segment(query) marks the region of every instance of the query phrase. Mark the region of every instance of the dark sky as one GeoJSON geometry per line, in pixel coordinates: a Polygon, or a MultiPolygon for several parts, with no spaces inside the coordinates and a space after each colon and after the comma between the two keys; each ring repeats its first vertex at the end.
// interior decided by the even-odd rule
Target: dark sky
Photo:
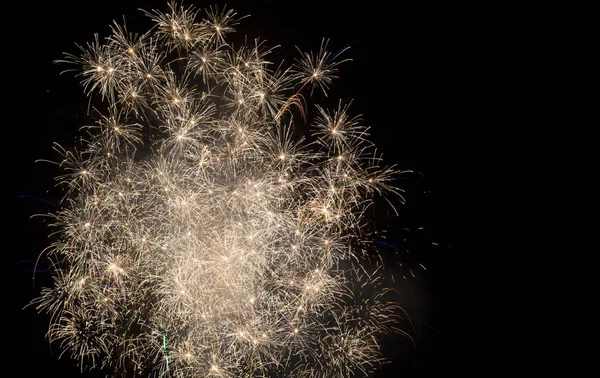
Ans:
{"type": "MultiPolygon", "coordinates": [[[[397,184],[406,189],[407,205],[401,208],[399,217],[389,219],[385,225],[393,232],[392,240],[410,267],[417,267],[420,262],[429,268],[401,285],[405,295],[405,307],[413,317],[416,348],[401,338],[385,341],[385,349],[392,361],[376,377],[418,377],[450,370],[449,365],[467,364],[460,361],[448,362],[449,349],[457,353],[450,329],[449,282],[454,274],[445,263],[461,252],[456,235],[462,231],[460,223],[462,205],[457,194],[468,172],[462,167],[465,155],[462,142],[473,106],[473,94],[468,92],[474,78],[466,79],[465,72],[478,64],[477,49],[482,41],[475,42],[466,36],[474,33],[462,11],[433,5],[389,2],[310,2],[259,1],[226,2],[242,15],[251,14],[238,28],[240,34],[263,37],[272,45],[282,45],[284,55],[292,55],[296,45],[305,49],[317,49],[322,38],[331,38],[331,46],[339,48],[351,43],[348,55],[355,61],[342,65],[339,80],[333,84],[332,99],[352,97],[354,113],[361,113],[387,163],[417,172],[397,184]]],[[[6,295],[11,299],[3,306],[10,316],[3,324],[10,332],[3,339],[10,352],[4,358],[17,377],[95,377],[94,373],[82,376],[73,362],[53,356],[44,337],[48,319],[22,307],[38,294],[43,277],[32,280],[33,261],[47,244],[47,228],[41,221],[29,219],[29,215],[54,211],[54,206],[41,200],[49,197],[55,171],[33,160],[53,157],[51,142],[73,140],[82,121],[80,116],[87,105],[72,74],[59,75],[61,68],[51,62],[66,52],[77,52],[74,43],[91,41],[95,32],[107,37],[110,22],[125,15],[130,30],[134,31],[144,17],[138,9],[166,8],[166,1],[104,1],[17,3],[9,5],[8,16],[18,20],[4,32],[5,88],[10,104],[4,111],[11,115],[3,126],[2,161],[4,165],[2,180],[3,225],[0,229],[0,252],[3,257],[6,295]]],[[[201,7],[215,4],[195,1],[195,5],[201,7]]]]}

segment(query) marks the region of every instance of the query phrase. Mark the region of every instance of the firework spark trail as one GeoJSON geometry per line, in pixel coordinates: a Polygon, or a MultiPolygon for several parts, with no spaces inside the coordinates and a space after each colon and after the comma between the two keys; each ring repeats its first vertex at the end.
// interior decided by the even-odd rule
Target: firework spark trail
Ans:
{"type": "Polygon", "coordinates": [[[190,377],[205,376],[238,377],[344,377],[371,373],[382,360],[377,339],[383,333],[397,331],[401,310],[395,302],[388,301],[381,268],[369,274],[363,267],[366,219],[364,215],[375,193],[401,193],[389,185],[397,170],[382,167],[360,118],[348,115],[348,104],[331,111],[320,107],[307,139],[294,135],[294,110],[304,117],[302,90],[310,86],[326,92],[336,73],[342,51],[331,55],[324,40],[319,53],[303,53],[291,68],[276,67],[268,60],[271,49],[258,39],[236,49],[225,42],[240,18],[231,10],[210,8],[201,20],[198,9],[171,4],[168,11],[145,12],[156,24],[146,34],[131,34],[125,27],[114,23],[111,36],[82,47],[79,55],[67,54],[62,62],[74,64],[87,95],[99,95],[106,109],[95,125],[84,127],[86,134],[81,150],[68,150],[56,144],[64,172],[56,180],[67,190],[60,210],[54,215],[55,241],[45,253],[53,263],[54,287],[44,289],[34,304],[52,315],[48,338],[81,364],[82,369],[111,368],[116,376],[190,377]]]}

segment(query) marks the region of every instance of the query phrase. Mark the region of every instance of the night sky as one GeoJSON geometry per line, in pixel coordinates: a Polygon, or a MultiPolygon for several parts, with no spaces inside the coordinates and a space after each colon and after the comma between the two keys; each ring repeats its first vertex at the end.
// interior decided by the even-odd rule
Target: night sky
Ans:
{"type": "MultiPolygon", "coordinates": [[[[340,66],[340,79],[334,82],[328,99],[321,96],[308,102],[336,105],[338,99],[353,98],[352,114],[363,114],[364,123],[371,127],[372,139],[384,155],[385,162],[416,173],[404,175],[397,185],[405,190],[406,205],[400,207],[398,218],[382,209],[377,222],[391,234],[386,242],[395,247],[387,251],[403,264],[407,280],[399,285],[404,298],[402,304],[412,318],[416,347],[399,335],[383,341],[384,351],[391,360],[375,377],[419,377],[450,370],[447,354],[457,352],[450,326],[452,273],[446,262],[462,252],[457,244],[461,206],[457,192],[466,173],[461,167],[460,139],[470,105],[462,87],[464,70],[475,63],[467,51],[473,48],[462,37],[467,32],[456,11],[429,5],[383,5],[378,2],[311,2],[263,1],[241,1],[217,2],[232,7],[241,15],[251,14],[238,25],[236,36],[262,37],[271,45],[282,45],[276,54],[290,63],[298,46],[305,50],[317,50],[322,38],[331,38],[331,50],[352,44],[346,56],[354,60],[340,66]]],[[[2,126],[2,226],[0,230],[0,253],[3,257],[6,301],[2,308],[10,314],[3,324],[8,333],[4,335],[4,365],[14,370],[13,377],[97,377],[94,373],[81,374],[75,363],[66,357],[58,359],[58,349],[50,348],[45,337],[49,318],[31,309],[21,310],[49,279],[42,271],[32,280],[35,259],[48,243],[48,229],[42,219],[30,219],[30,215],[52,212],[60,193],[52,188],[57,171],[47,164],[33,162],[37,159],[53,159],[52,142],[72,142],[86,119],[87,102],[72,74],[59,75],[63,68],[53,63],[64,52],[77,52],[75,44],[91,41],[95,32],[107,37],[110,22],[125,15],[129,31],[145,31],[149,21],[137,8],[166,10],[166,1],[104,1],[15,3],[8,6],[7,17],[18,15],[19,21],[4,31],[3,48],[6,64],[4,91],[10,99],[3,112],[9,113],[2,126]]],[[[187,1],[199,7],[210,6],[215,2],[187,1]]],[[[39,269],[46,267],[42,259],[39,269]]]]}

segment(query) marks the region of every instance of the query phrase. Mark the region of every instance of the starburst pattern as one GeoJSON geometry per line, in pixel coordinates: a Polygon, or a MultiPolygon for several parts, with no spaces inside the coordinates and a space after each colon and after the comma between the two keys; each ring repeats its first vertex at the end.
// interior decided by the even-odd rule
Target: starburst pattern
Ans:
{"type": "Polygon", "coordinates": [[[83,127],[87,134],[78,150],[56,145],[63,173],[56,179],[66,190],[61,209],[54,215],[55,241],[45,252],[53,264],[53,287],[44,289],[34,304],[52,315],[48,338],[81,364],[82,369],[107,368],[116,376],[187,377],[346,377],[370,374],[382,361],[378,340],[383,333],[400,332],[401,307],[389,298],[381,263],[369,270],[364,263],[369,256],[378,261],[376,251],[369,247],[367,211],[375,194],[402,194],[389,183],[398,170],[382,167],[360,118],[348,115],[350,105],[341,103],[332,111],[317,106],[318,115],[304,136],[297,121],[306,117],[304,87],[317,87],[326,92],[336,74],[341,52],[331,54],[324,41],[318,54],[303,53],[291,68],[276,67],[268,60],[272,49],[259,39],[236,48],[225,41],[240,18],[231,10],[209,9],[202,20],[197,9],[171,4],[167,12],[145,12],[155,23],[154,29],[141,35],[129,33],[124,25],[114,24],[111,36],[101,42],[98,36],[77,55],[67,54],[62,62],[74,64],[87,95],[98,97],[105,108],[94,125],[83,127]]]}

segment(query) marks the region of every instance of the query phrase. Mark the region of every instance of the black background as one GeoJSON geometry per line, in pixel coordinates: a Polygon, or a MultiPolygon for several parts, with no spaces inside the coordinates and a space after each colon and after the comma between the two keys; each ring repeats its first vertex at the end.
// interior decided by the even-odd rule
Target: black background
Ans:
{"type": "MultiPolygon", "coordinates": [[[[406,192],[407,204],[400,208],[400,217],[389,217],[382,225],[389,229],[390,239],[400,252],[399,259],[416,273],[399,286],[404,296],[404,306],[413,319],[416,347],[401,336],[384,341],[384,348],[392,363],[381,368],[376,377],[412,377],[454,372],[456,368],[469,363],[467,359],[449,357],[470,354],[462,345],[453,326],[453,277],[461,274],[454,271],[449,262],[462,254],[458,236],[463,232],[464,183],[470,173],[464,168],[466,135],[473,123],[472,115],[481,102],[476,88],[484,84],[487,73],[480,68],[489,57],[478,53],[488,43],[485,37],[477,36],[479,27],[466,10],[430,4],[363,2],[311,2],[259,1],[226,3],[241,15],[251,14],[238,27],[238,34],[264,38],[272,45],[282,45],[282,56],[294,56],[295,45],[305,50],[318,49],[322,38],[331,38],[331,50],[352,44],[347,56],[354,60],[341,66],[340,80],[335,82],[329,99],[317,98],[316,102],[335,105],[338,98],[354,98],[353,113],[363,113],[365,123],[372,128],[372,138],[388,163],[416,172],[397,182],[406,192]],[[427,270],[418,267],[421,262],[427,270]]],[[[48,318],[24,307],[38,292],[46,277],[41,272],[33,282],[33,262],[48,243],[46,227],[42,221],[28,218],[33,214],[52,212],[56,207],[40,199],[49,198],[56,171],[35,159],[53,159],[52,142],[72,141],[83,124],[87,103],[75,78],[70,74],[58,75],[63,69],[52,62],[66,52],[77,52],[74,43],[82,44],[92,40],[94,32],[107,37],[110,22],[125,15],[130,31],[144,31],[148,22],[138,8],[166,10],[166,2],[105,0],[85,2],[14,3],[9,6],[4,33],[4,91],[9,100],[2,132],[2,202],[4,206],[0,231],[0,249],[3,259],[6,284],[4,309],[10,317],[3,322],[9,333],[3,338],[9,352],[4,358],[13,372],[6,376],[31,377],[95,377],[94,373],[81,374],[75,363],[65,358],[59,359],[45,339],[48,318]]],[[[200,8],[214,3],[193,2],[200,8]]]]}

